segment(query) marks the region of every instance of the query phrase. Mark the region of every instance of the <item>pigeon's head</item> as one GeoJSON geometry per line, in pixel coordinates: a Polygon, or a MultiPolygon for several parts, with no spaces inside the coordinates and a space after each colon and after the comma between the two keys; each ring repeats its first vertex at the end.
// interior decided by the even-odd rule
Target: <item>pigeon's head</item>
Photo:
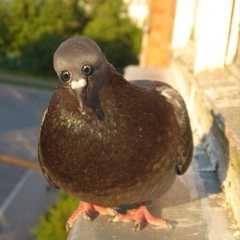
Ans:
{"type": "Polygon", "coordinates": [[[86,106],[92,109],[100,120],[104,120],[104,114],[101,105],[99,95],[99,91],[104,84],[108,81],[108,70],[110,66],[107,61],[105,56],[97,44],[92,39],[85,37],[74,37],[65,41],[59,46],[54,55],[54,68],[56,72],[59,77],[61,86],[67,88],[70,92],[76,99],[79,105],[79,109],[84,115],[86,106]]]}

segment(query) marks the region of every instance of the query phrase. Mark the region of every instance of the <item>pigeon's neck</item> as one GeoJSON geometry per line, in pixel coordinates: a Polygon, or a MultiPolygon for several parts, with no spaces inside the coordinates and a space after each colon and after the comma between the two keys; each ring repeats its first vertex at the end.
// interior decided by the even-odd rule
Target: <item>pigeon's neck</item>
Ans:
{"type": "MultiPolygon", "coordinates": [[[[59,124],[69,127],[78,125],[77,126],[85,124],[92,125],[94,120],[94,122],[104,121],[104,118],[100,119],[99,118],[96,113],[98,109],[93,110],[90,104],[88,103],[85,108],[85,114],[81,113],[77,100],[70,92],[68,88],[66,88],[59,84],[56,89],[54,93],[49,106],[52,110],[52,114],[54,119],[59,119],[59,124]]],[[[97,94],[99,94],[99,105],[101,106],[103,113],[101,116],[104,115],[108,118],[111,115],[117,118],[125,114],[125,109],[127,104],[131,103],[134,96],[138,98],[139,95],[142,94],[143,89],[138,88],[130,83],[126,80],[118,73],[114,72],[109,83],[103,86],[102,87],[97,94]]],[[[90,100],[95,101],[93,94],[90,100]]]]}
{"type": "MultiPolygon", "coordinates": [[[[101,110],[99,114],[99,109],[95,99],[90,99],[90,101],[92,100],[95,105],[91,107],[91,103],[87,102],[85,108],[85,113],[83,114],[81,110],[79,108],[79,104],[77,100],[70,92],[68,88],[65,88],[60,85],[58,85],[56,90],[52,98],[50,103],[49,108],[52,108],[52,112],[53,118],[59,119],[59,122],[61,125],[68,126],[69,129],[72,126],[79,126],[83,127],[86,125],[90,125],[94,122],[104,121],[104,113],[101,112],[101,110]]],[[[91,96],[94,97],[94,95],[91,96]]]]}

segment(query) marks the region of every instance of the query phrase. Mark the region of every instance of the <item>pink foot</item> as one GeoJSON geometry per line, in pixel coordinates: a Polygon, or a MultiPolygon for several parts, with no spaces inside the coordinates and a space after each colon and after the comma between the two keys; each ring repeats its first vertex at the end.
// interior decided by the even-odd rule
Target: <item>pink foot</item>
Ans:
{"type": "Polygon", "coordinates": [[[83,215],[84,218],[89,220],[93,220],[97,214],[114,216],[118,213],[113,209],[108,207],[102,207],[88,203],[84,202],[81,202],[77,208],[72,214],[67,221],[66,228],[68,232],[72,227],[79,216],[79,215],[83,215]]]}
{"type": "Polygon", "coordinates": [[[152,216],[147,209],[145,203],[141,203],[139,207],[135,209],[129,210],[131,211],[126,214],[118,214],[109,221],[114,222],[129,222],[134,221],[135,223],[134,228],[133,226],[133,231],[140,231],[147,223],[149,224],[156,225],[162,227],[172,228],[172,227],[166,220],[152,216]]]}

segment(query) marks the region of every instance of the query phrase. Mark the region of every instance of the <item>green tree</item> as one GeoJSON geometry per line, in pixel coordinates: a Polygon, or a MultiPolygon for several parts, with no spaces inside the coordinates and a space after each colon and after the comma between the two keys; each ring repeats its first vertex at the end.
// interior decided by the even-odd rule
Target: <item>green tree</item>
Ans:
{"type": "Polygon", "coordinates": [[[0,0],[0,62],[3,55],[1,55],[5,53],[5,44],[9,42],[8,39],[8,6],[6,2],[2,0],[0,0]]]}
{"type": "Polygon", "coordinates": [[[59,44],[65,39],[62,37],[48,33],[43,33],[40,38],[30,41],[24,49],[23,52],[18,60],[18,68],[19,68],[23,71],[27,72],[32,75],[45,76],[51,76],[55,74],[53,67],[53,56],[56,49],[59,44]]]}
{"type": "Polygon", "coordinates": [[[36,240],[66,240],[68,234],[65,227],[68,218],[77,206],[78,206],[79,202],[78,200],[65,193],[62,193],[58,202],[51,207],[50,207],[46,216],[41,216],[39,221],[40,221],[39,225],[34,229],[32,231],[35,236],[36,236],[36,240]]]}
{"type": "Polygon", "coordinates": [[[56,49],[61,42],[69,37],[82,32],[82,29],[86,22],[86,18],[83,9],[79,5],[77,0],[71,0],[67,1],[61,0],[44,0],[39,7],[38,16],[35,20],[34,26],[38,26],[31,40],[27,42],[26,46],[22,50],[22,54],[20,60],[20,68],[33,74],[42,75],[53,75],[54,73],[52,65],[52,57],[56,49]]]}
{"type": "Polygon", "coordinates": [[[138,62],[138,54],[140,49],[141,35],[141,31],[132,23],[127,14],[126,7],[121,0],[104,0],[10,0],[0,0],[0,52],[3,51],[2,60],[5,56],[6,64],[14,70],[21,70],[26,71],[32,74],[43,75],[53,74],[52,61],[53,54],[60,42],[75,35],[85,35],[92,38],[98,43],[109,60],[118,70],[129,64],[133,64],[138,62]]]}
{"type": "Polygon", "coordinates": [[[131,21],[127,14],[127,9],[121,0],[115,0],[113,5],[113,1],[109,0],[101,0],[93,1],[92,0],[88,1],[92,4],[90,15],[91,20],[87,23],[83,31],[84,35],[92,38],[97,41],[100,46],[110,62],[116,67],[120,69],[129,64],[138,63],[138,54],[140,50],[141,38],[141,32],[131,21]]]}
{"type": "MultiPolygon", "coordinates": [[[[61,41],[73,35],[81,33],[83,28],[86,23],[86,18],[83,8],[78,4],[79,0],[34,0],[14,0],[5,2],[5,15],[7,15],[6,23],[8,34],[8,44],[6,44],[6,40],[3,40],[5,47],[5,55],[8,57],[8,65],[14,69],[21,69],[33,74],[52,74],[52,55],[61,41]],[[9,63],[9,59],[13,60],[9,63]],[[13,61],[16,64],[12,64],[13,61]]],[[[0,26],[0,31],[4,29],[0,26]]]]}
{"type": "Polygon", "coordinates": [[[37,21],[37,25],[41,27],[38,33],[39,36],[43,34],[47,33],[59,36],[66,38],[77,33],[81,33],[83,28],[86,23],[86,18],[84,10],[79,4],[79,0],[67,0],[69,1],[61,0],[44,0],[44,3],[41,5],[39,17],[37,21]]]}
{"type": "Polygon", "coordinates": [[[39,12],[40,1],[24,0],[13,0],[8,2],[8,13],[9,17],[8,22],[8,32],[10,40],[10,44],[8,45],[7,50],[8,52],[13,53],[20,54],[22,50],[26,45],[28,42],[32,40],[38,27],[36,23],[36,19],[38,18],[39,12]]]}
{"type": "Polygon", "coordinates": [[[42,37],[43,34],[50,34],[60,36],[66,38],[73,34],[76,34],[76,32],[80,32],[85,24],[85,15],[83,10],[78,4],[78,0],[70,0],[66,1],[62,0],[14,0],[8,2],[8,12],[9,16],[8,27],[9,34],[11,38],[11,43],[9,47],[8,45],[8,50],[12,52],[22,52],[22,51],[30,41],[34,41],[42,37]]]}

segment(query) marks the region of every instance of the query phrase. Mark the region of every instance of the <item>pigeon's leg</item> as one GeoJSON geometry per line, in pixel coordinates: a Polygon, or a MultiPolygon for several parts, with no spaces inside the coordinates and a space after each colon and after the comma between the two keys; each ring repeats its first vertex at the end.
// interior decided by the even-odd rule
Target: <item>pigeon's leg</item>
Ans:
{"type": "Polygon", "coordinates": [[[79,216],[79,215],[83,215],[84,218],[90,220],[92,220],[94,216],[96,213],[94,209],[93,205],[85,202],[80,202],[79,206],[77,207],[68,219],[66,226],[67,231],[69,231],[72,227],[79,216]]]}
{"type": "Polygon", "coordinates": [[[105,215],[114,216],[117,214],[117,211],[112,208],[108,207],[104,207],[96,205],[93,205],[93,206],[96,211],[97,212],[101,215],[105,215]]]}
{"type": "Polygon", "coordinates": [[[113,209],[108,207],[102,207],[85,202],[80,202],[79,206],[75,210],[69,218],[67,222],[66,227],[67,231],[69,231],[72,227],[79,216],[82,215],[85,219],[92,220],[99,214],[102,215],[106,215],[115,216],[117,212],[113,209]]]}
{"type": "Polygon", "coordinates": [[[127,214],[117,214],[113,219],[109,220],[113,222],[118,222],[122,221],[123,222],[127,222],[134,221],[135,223],[134,228],[133,226],[133,231],[138,231],[142,229],[146,224],[150,224],[155,225],[162,227],[172,228],[172,227],[166,220],[152,216],[149,211],[148,211],[146,206],[145,203],[141,203],[138,208],[130,210],[127,214]]]}

